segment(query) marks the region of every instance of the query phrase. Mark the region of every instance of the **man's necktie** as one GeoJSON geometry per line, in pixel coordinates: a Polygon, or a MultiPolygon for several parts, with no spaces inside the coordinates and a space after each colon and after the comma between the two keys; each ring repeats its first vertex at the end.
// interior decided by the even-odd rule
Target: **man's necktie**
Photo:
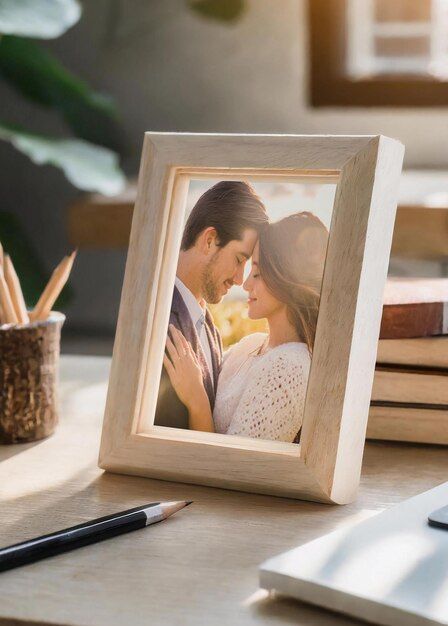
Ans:
{"type": "Polygon", "coordinates": [[[205,323],[205,316],[203,313],[197,321],[195,327],[198,335],[200,336],[202,331],[202,329],[205,323]]]}

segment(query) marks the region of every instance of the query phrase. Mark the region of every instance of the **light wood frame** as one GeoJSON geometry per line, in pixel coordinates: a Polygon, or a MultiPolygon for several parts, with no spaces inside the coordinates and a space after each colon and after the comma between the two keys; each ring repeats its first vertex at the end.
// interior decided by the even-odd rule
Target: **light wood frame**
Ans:
{"type": "Polygon", "coordinates": [[[355,499],[360,474],[381,317],[383,290],[387,273],[404,147],[398,141],[382,136],[232,135],[212,134],[146,133],[111,369],[99,460],[100,467],[110,471],[326,502],[345,503],[355,499]],[[314,347],[306,399],[300,445],[153,426],[154,415],[189,181],[200,177],[301,182],[337,182],[314,347]]]}

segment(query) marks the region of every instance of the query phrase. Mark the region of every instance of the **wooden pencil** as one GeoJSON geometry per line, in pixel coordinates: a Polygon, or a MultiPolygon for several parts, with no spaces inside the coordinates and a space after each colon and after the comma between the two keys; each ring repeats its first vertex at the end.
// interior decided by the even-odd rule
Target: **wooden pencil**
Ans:
{"type": "Polygon", "coordinates": [[[33,310],[30,313],[30,318],[31,322],[45,319],[44,312],[47,307],[47,303],[51,300],[56,288],[59,283],[61,278],[63,275],[63,271],[69,257],[65,256],[60,263],[56,266],[37,303],[33,310]]]}
{"type": "Polygon", "coordinates": [[[5,279],[3,269],[3,265],[0,268],[0,301],[2,305],[3,323],[11,323],[16,324],[18,323],[18,319],[16,315],[15,310],[10,294],[8,286],[5,279]]]}
{"type": "Polygon", "coordinates": [[[18,277],[11,259],[9,255],[4,255],[4,274],[18,321],[21,324],[26,324],[30,322],[23,294],[18,277]]]}
{"type": "Polygon", "coordinates": [[[54,270],[52,275],[40,297],[38,302],[33,310],[30,314],[30,321],[41,321],[47,319],[51,311],[52,306],[60,294],[69,277],[77,251],[76,250],[70,255],[65,257],[54,270]]]}
{"type": "MultiPolygon", "coordinates": [[[[0,297],[0,324],[6,323],[5,316],[0,297]]],[[[2,271],[3,261],[3,247],[0,241],[0,272],[2,271]]]]}

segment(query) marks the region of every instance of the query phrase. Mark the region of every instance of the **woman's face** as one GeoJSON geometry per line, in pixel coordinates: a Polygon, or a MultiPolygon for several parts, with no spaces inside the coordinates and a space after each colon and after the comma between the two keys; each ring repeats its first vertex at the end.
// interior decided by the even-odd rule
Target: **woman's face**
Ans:
{"type": "Polygon", "coordinates": [[[259,272],[259,245],[257,241],[254,250],[252,260],[251,272],[242,287],[248,292],[248,316],[252,319],[268,318],[286,306],[275,298],[267,288],[259,272]]]}

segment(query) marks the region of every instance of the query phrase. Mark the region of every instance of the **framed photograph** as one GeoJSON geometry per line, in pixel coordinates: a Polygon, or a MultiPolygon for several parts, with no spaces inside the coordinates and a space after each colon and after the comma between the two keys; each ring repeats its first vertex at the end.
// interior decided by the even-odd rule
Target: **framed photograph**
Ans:
{"type": "Polygon", "coordinates": [[[145,136],[105,412],[99,463],[106,470],[176,481],[327,502],[348,503],[357,496],[386,280],[404,148],[400,142],[383,136],[242,135],[165,133],[147,132],[145,136]]]}

